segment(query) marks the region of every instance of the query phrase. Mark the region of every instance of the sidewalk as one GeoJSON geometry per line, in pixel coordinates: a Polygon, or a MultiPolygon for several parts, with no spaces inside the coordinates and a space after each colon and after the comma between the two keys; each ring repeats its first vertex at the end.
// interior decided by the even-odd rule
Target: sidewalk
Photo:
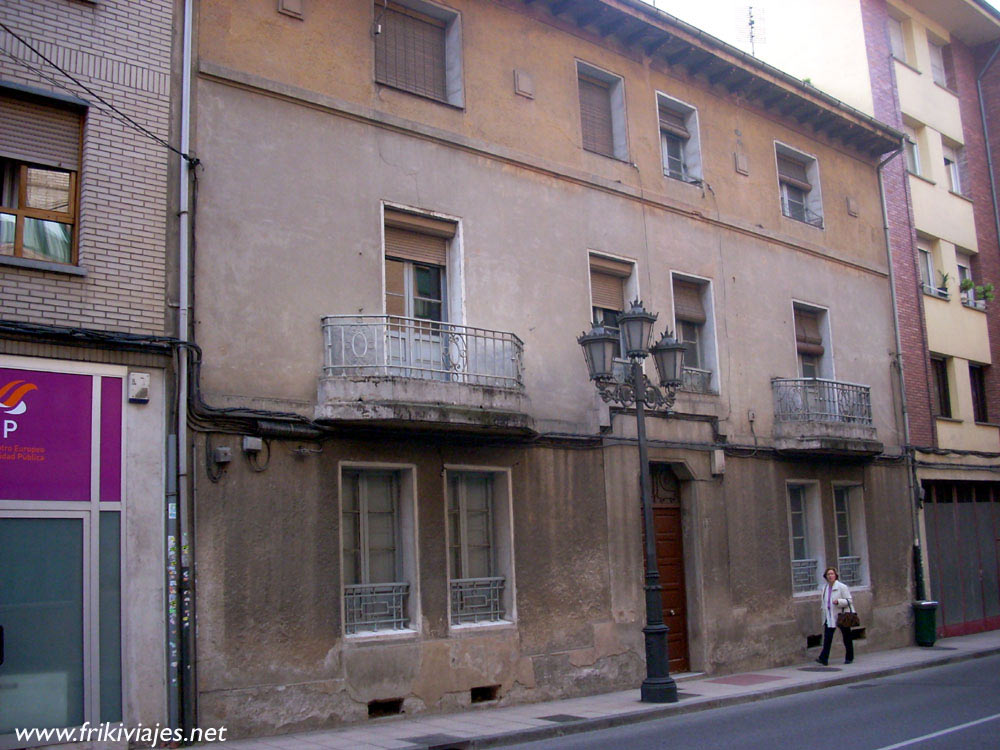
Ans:
{"type": "Polygon", "coordinates": [[[674,704],[640,704],[638,689],[571,699],[498,708],[486,706],[450,714],[423,714],[413,718],[389,718],[344,728],[226,742],[224,750],[371,750],[396,747],[405,750],[487,748],[604,728],[678,714],[710,709],[876,678],[1000,653],[1000,630],[985,633],[939,640],[933,648],[910,647],[872,653],[859,652],[858,661],[851,665],[833,664],[826,668],[812,662],[755,672],[712,677],[685,675],[678,677],[679,702],[674,704]]]}

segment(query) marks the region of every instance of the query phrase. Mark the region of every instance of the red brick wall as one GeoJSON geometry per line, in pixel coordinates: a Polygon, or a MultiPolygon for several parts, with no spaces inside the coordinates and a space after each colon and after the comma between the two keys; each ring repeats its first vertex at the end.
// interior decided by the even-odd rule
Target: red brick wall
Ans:
{"type": "MultiPolygon", "coordinates": [[[[1000,257],[989,176],[976,83],[976,77],[988,61],[997,45],[987,44],[973,50],[954,44],[955,56],[965,142],[967,152],[976,156],[975,160],[969,159],[969,172],[975,205],[975,216],[979,254],[977,268],[979,279],[992,283],[1000,292],[1000,257]],[[958,70],[960,57],[962,72],[958,70]]],[[[982,86],[990,145],[994,161],[994,179],[1000,185],[1000,171],[996,162],[1000,154],[1000,54],[983,77],[982,86]]],[[[990,421],[995,423],[1000,422],[1000,293],[998,299],[987,305],[987,318],[993,366],[987,369],[987,397],[990,421]]]]}
{"type": "MultiPolygon", "coordinates": [[[[904,158],[901,153],[883,168],[885,193],[899,323],[904,375],[910,430],[909,443],[916,446],[933,446],[935,442],[934,421],[931,414],[929,358],[916,254],[916,238],[904,158]]],[[[885,0],[861,0],[861,6],[873,96],[875,116],[893,127],[902,129],[902,117],[898,99],[886,25],[887,14],[885,0]]]]}

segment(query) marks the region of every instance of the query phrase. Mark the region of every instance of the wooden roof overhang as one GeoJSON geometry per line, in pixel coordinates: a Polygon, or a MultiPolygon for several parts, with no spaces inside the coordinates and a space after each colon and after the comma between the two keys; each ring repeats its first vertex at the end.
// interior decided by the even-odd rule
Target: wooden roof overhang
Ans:
{"type": "Polygon", "coordinates": [[[817,135],[841,144],[867,158],[875,158],[900,148],[903,134],[866,114],[803,82],[640,0],[514,0],[527,7],[574,25],[609,42],[643,54],[652,60],[705,82],[709,87],[721,90],[788,120],[793,127],[807,128],[817,135]]]}

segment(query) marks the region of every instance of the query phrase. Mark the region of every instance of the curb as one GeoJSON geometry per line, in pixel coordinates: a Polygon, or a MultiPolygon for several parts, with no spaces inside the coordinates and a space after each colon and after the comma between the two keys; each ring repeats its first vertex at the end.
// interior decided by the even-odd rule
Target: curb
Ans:
{"type": "Polygon", "coordinates": [[[586,719],[549,726],[537,727],[463,739],[432,745],[414,746],[414,750],[470,750],[499,747],[517,743],[529,742],[640,723],[676,715],[690,714],[717,708],[739,705],[780,697],[912,672],[928,668],[942,666],[1000,654],[1000,646],[975,651],[946,655],[916,664],[908,664],[862,672],[856,672],[820,681],[767,689],[747,694],[701,700],[696,702],[672,704],[667,707],[646,709],[612,716],[586,719]]]}

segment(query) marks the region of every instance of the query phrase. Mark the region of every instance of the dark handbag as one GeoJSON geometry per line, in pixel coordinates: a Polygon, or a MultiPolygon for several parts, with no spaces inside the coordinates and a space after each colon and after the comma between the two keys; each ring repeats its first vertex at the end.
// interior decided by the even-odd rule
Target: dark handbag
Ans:
{"type": "Polygon", "coordinates": [[[855,628],[860,627],[860,618],[853,608],[853,604],[849,603],[850,610],[841,612],[837,615],[836,622],[838,627],[849,628],[855,628]]]}

